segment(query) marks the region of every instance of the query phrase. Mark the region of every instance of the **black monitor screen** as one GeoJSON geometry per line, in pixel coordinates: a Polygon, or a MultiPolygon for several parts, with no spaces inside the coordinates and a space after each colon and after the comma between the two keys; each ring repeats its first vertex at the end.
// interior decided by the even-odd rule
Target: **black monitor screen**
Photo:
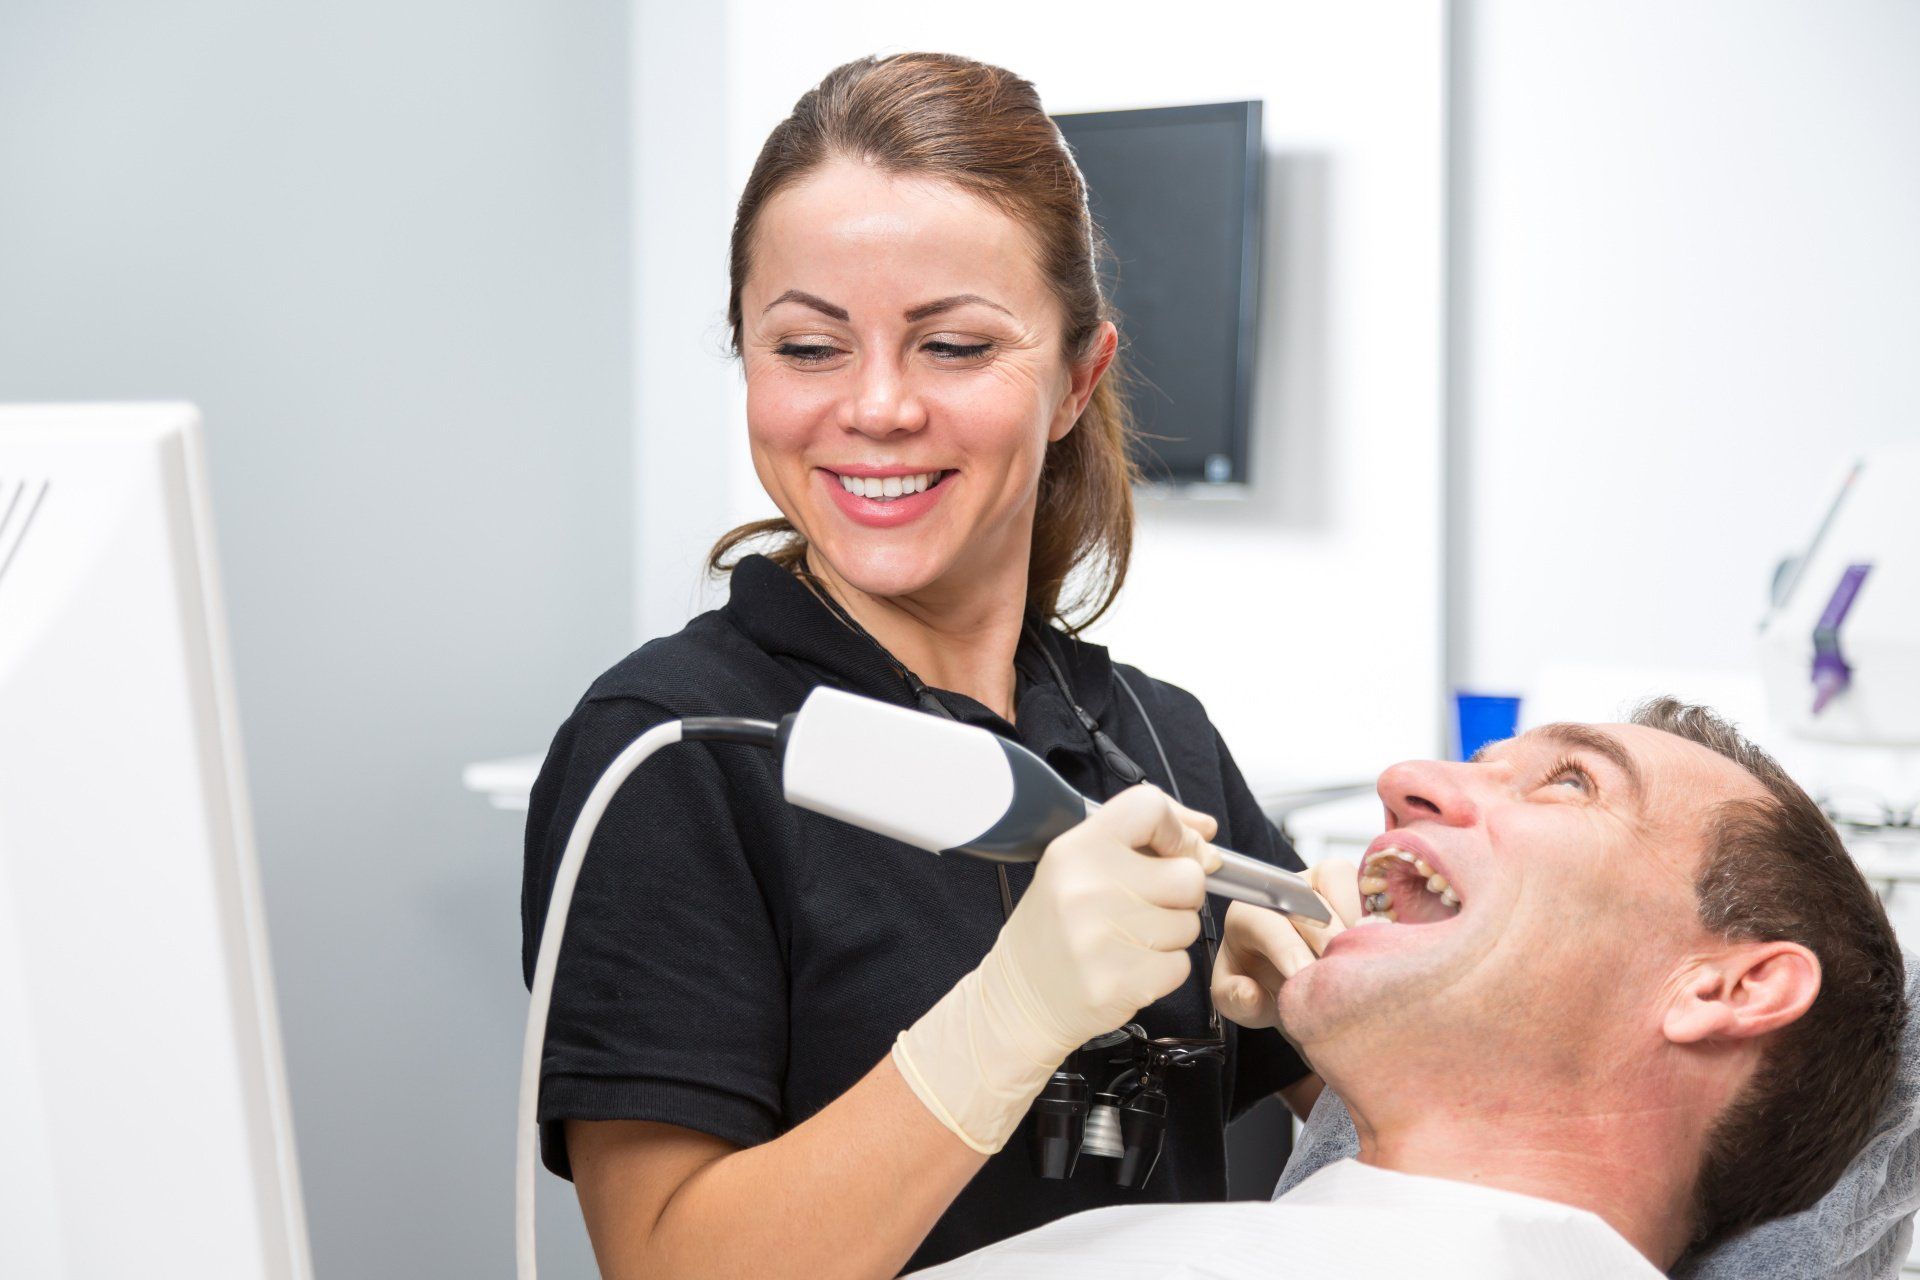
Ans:
{"type": "Polygon", "coordinates": [[[1107,284],[1119,316],[1136,420],[1143,434],[1136,456],[1148,481],[1245,483],[1254,331],[1257,307],[1260,206],[1261,103],[1253,102],[1063,115],[1055,117],[1087,180],[1092,212],[1112,251],[1107,284]]]}

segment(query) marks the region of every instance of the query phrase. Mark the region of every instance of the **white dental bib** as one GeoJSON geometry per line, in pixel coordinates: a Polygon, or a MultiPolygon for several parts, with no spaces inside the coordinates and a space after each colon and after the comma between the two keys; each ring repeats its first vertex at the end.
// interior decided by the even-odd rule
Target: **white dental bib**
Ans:
{"type": "Polygon", "coordinates": [[[1600,1218],[1586,1211],[1529,1196],[1457,1182],[1378,1169],[1347,1159],[1330,1165],[1272,1203],[1250,1202],[1112,1207],[1077,1214],[915,1275],[943,1280],[1367,1280],[1661,1280],[1661,1273],[1600,1218]]]}

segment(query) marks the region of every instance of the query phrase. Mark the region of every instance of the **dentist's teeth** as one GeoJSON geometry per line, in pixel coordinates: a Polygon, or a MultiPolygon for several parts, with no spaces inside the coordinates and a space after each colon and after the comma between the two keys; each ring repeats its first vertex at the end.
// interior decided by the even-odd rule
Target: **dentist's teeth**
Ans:
{"type": "Polygon", "coordinates": [[[856,496],[885,501],[926,491],[937,483],[944,472],[936,471],[881,478],[844,475],[839,476],[843,489],[856,496]]]}

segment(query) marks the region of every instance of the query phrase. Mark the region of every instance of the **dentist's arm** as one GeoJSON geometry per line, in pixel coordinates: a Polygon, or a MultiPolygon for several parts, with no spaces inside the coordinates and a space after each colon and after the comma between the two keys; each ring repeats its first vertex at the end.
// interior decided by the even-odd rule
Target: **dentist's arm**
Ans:
{"type": "Polygon", "coordinates": [[[981,1164],[1015,1134],[1032,1100],[1068,1053],[1179,986],[1190,970],[1187,949],[1197,938],[1215,823],[1147,786],[1125,792],[1050,846],[1030,886],[981,964],[900,1036],[892,1052],[841,1097],[787,1133],[748,1149],[673,1124],[569,1121],[568,1142],[578,1195],[604,1276],[876,1278],[895,1275],[981,1164]]]}

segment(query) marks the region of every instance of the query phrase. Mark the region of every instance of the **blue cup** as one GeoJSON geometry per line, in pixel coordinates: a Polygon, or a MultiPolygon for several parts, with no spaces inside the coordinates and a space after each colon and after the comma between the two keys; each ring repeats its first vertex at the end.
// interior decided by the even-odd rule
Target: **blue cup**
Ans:
{"type": "Polygon", "coordinates": [[[1456,691],[1454,695],[1456,730],[1454,760],[1467,760],[1484,745],[1513,737],[1516,730],[1521,700],[1518,695],[1501,695],[1479,694],[1456,691]]]}

